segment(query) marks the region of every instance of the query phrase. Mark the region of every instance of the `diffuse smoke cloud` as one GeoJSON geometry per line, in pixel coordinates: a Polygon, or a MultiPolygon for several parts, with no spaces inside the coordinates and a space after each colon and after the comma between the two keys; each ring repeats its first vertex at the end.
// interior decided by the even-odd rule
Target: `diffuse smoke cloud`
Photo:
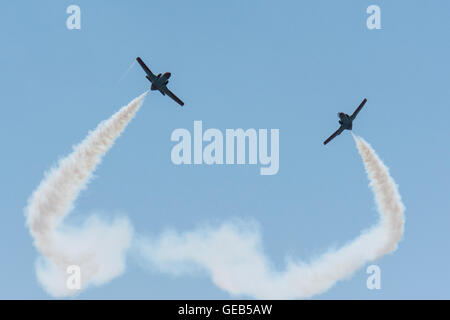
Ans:
{"type": "Polygon", "coordinates": [[[73,208],[74,202],[83,188],[87,185],[96,166],[100,163],[103,156],[111,147],[141,106],[146,92],[115,113],[110,119],[99,124],[79,145],[75,146],[73,152],[64,158],[48,173],[30,198],[25,213],[27,219],[26,223],[34,240],[35,246],[42,255],[36,265],[38,279],[48,293],[54,296],[65,296],[73,294],[74,290],[69,290],[66,283],[68,277],[67,270],[68,265],[76,265],[80,267],[82,272],[81,277],[82,289],[92,283],[98,285],[102,284],[121,274],[125,268],[125,254],[130,245],[133,232],[131,225],[127,218],[116,218],[111,221],[104,221],[95,215],[90,217],[80,228],[64,225],[64,219],[73,208]]]}
{"type": "Polygon", "coordinates": [[[233,295],[253,297],[263,299],[283,299],[306,298],[326,291],[338,281],[349,276],[365,264],[395,250],[403,234],[404,216],[404,208],[395,183],[389,174],[388,170],[367,142],[358,137],[354,137],[359,152],[362,158],[379,211],[379,223],[349,243],[337,250],[328,252],[310,263],[289,261],[283,271],[274,270],[263,252],[260,234],[255,228],[234,223],[224,224],[218,228],[203,228],[185,233],[167,232],[155,241],[141,240],[140,245],[143,254],[151,264],[156,265],[161,271],[176,274],[191,272],[199,268],[207,271],[215,284],[233,295]]]}
{"type": "MultiPolygon", "coordinates": [[[[274,270],[264,253],[260,233],[254,226],[247,223],[226,223],[217,228],[207,227],[184,233],[167,232],[155,240],[137,239],[136,244],[149,263],[167,273],[182,274],[200,269],[206,270],[216,285],[233,295],[269,299],[307,298],[326,291],[338,281],[347,277],[367,263],[395,250],[403,235],[404,209],[396,186],[387,169],[367,142],[358,137],[354,138],[368,175],[371,188],[374,193],[380,217],[378,224],[338,250],[330,251],[310,263],[289,260],[283,271],[274,270]]],[[[49,172],[30,198],[26,211],[27,223],[36,247],[42,256],[37,262],[36,270],[39,281],[52,296],[66,296],[76,293],[67,287],[67,266],[78,265],[82,271],[82,289],[92,284],[100,285],[123,273],[125,266],[125,255],[132,242],[133,230],[127,218],[117,218],[110,221],[101,220],[98,216],[92,216],[80,227],[64,225],[64,219],[73,208],[73,204],[80,192],[88,183],[94,170],[141,106],[146,93],[144,93],[107,120],[103,122],[76,147],[71,154],[59,161],[58,165],[49,172]]]]}

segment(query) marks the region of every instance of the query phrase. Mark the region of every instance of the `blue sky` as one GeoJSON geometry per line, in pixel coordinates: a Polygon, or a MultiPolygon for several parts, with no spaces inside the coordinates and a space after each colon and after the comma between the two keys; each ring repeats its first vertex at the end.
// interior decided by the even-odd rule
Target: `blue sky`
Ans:
{"type": "MultiPolygon", "coordinates": [[[[382,290],[367,290],[365,268],[315,298],[335,299],[449,298],[448,228],[450,221],[448,125],[450,92],[446,87],[450,81],[449,1],[282,1],[204,1],[114,1],[16,1],[0,3],[0,39],[2,46],[0,52],[2,97],[0,210],[0,298],[49,298],[37,282],[34,270],[37,254],[25,224],[23,212],[27,199],[50,167],[100,122],[147,89],[149,84],[137,64],[118,82],[137,55],[141,56],[155,72],[172,71],[170,87],[187,104],[182,109],[155,91],[148,95],[142,108],[96,172],[96,178],[79,198],[69,220],[76,223],[95,211],[106,215],[127,214],[139,235],[157,236],[166,228],[188,231],[203,223],[220,223],[237,217],[257,221],[261,229],[265,252],[276,267],[283,267],[286,255],[307,260],[354,238],[377,221],[375,206],[362,163],[350,134],[346,132],[324,148],[322,141],[338,127],[336,112],[351,113],[365,96],[369,101],[354,125],[354,132],[368,140],[390,169],[407,208],[404,238],[396,252],[377,261],[382,271],[382,290]],[[204,128],[276,128],[280,130],[280,171],[274,176],[260,176],[257,166],[175,166],[170,159],[172,130],[185,127],[192,132],[194,120],[202,120],[204,128]],[[373,3],[381,7],[381,30],[368,30],[366,8],[373,3]],[[68,30],[66,9],[72,3],[81,7],[81,30],[68,30]]],[[[159,273],[147,267],[131,252],[125,274],[101,287],[93,287],[82,293],[79,298],[198,299],[227,299],[229,294],[215,287],[205,274],[175,277],[159,273]]]]}

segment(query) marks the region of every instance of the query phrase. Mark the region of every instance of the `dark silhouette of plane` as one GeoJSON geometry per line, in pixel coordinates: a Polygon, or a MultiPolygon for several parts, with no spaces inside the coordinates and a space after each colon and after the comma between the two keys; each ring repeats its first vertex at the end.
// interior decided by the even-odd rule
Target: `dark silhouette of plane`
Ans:
{"type": "Polygon", "coordinates": [[[362,102],[354,112],[351,116],[342,112],[337,113],[339,118],[340,118],[339,123],[341,125],[337,131],[332,134],[329,138],[324,141],[324,146],[337,136],[341,134],[345,129],[350,130],[352,130],[352,124],[357,115],[363,107],[367,101],[365,98],[362,102]]]}
{"type": "Polygon", "coordinates": [[[166,94],[180,105],[183,106],[184,102],[182,101],[174,94],[167,88],[168,80],[171,76],[171,72],[167,72],[161,75],[161,72],[157,75],[153,74],[140,57],[135,58],[146,73],[146,78],[152,83],[151,90],[158,90],[161,94],[166,95],[166,94]]]}

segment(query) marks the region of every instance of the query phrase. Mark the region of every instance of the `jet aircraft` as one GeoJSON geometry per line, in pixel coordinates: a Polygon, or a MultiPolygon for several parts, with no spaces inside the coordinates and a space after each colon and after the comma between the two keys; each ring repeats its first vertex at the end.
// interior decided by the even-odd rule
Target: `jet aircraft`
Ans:
{"type": "Polygon", "coordinates": [[[146,77],[151,83],[151,91],[157,90],[163,95],[167,95],[180,105],[183,106],[184,102],[182,101],[174,94],[167,88],[168,80],[171,76],[171,72],[167,72],[163,74],[159,73],[158,75],[153,74],[140,57],[135,58],[146,73],[146,77]]]}
{"type": "Polygon", "coordinates": [[[332,134],[329,138],[324,141],[324,146],[337,136],[341,134],[345,129],[350,130],[352,130],[352,124],[357,115],[363,107],[367,101],[365,98],[351,116],[342,112],[337,113],[339,118],[340,118],[339,122],[340,126],[338,130],[332,134]]]}

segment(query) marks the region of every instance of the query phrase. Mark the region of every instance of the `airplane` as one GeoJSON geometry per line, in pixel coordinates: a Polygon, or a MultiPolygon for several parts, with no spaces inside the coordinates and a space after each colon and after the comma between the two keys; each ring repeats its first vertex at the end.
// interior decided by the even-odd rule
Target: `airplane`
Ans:
{"type": "Polygon", "coordinates": [[[342,112],[337,113],[339,118],[340,118],[339,123],[341,125],[337,131],[332,134],[329,138],[325,140],[323,144],[325,145],[328,143],[337,136],[341,134],[345,129],[350,130],[352,130],[352,124],[357,115],[363,107],[367,101],[367,99],[365,98],[351,116],[342,112]]]}
{"type": "Polygon", "coordinates": [[[162,76],[160,72],[158,75],[153,74],[140,57],[135,58],[142,68],[146,73],[146,77],[151,83],[151,91],[158,90],[163,95],[167,95],[180,105],[183,106],[184,102],[182,101],[170,91],[167,87],[168,80],[171,76],[171,72],[166,72],[162,76]]]}

